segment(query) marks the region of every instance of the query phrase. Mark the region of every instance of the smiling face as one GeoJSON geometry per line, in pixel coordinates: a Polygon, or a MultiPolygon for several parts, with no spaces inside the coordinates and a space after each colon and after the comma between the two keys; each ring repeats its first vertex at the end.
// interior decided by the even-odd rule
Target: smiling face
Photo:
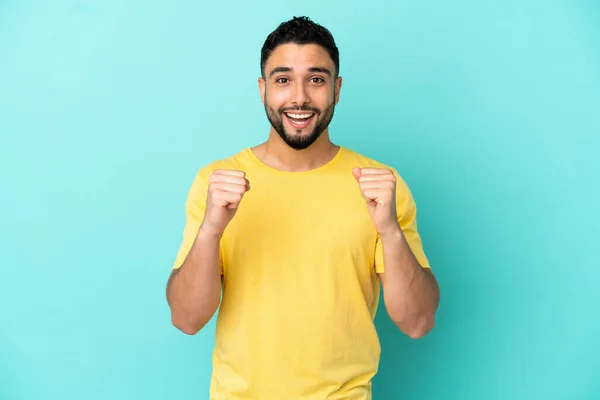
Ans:
{"type": "Polygon", "coordinates": [[[297,150],[305,149],[315,142],[327,128],[333,116],[335,106],[339,100],[339,94],[341,86],[341,77],[336,77],[337,73],[335,66],[328,53],[323,47],[315,44],[300,45],[291,43],[282,45],[274,49],[266,63],[263,73],[264,77],[259,79],[259,87],[267,116],[273,128],[288,146],[297,150]]]}

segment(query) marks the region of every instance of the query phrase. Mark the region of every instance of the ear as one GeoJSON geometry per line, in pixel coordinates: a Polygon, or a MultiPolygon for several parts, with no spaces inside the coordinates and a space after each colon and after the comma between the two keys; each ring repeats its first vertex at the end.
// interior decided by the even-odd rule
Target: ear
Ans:
{"type": "Polygon", "coordinates": [[[335,104],[336,106],[339,101],[340,94],[342,83],[342,77],[337,77],[335,81],[335,104]]]}
{"type": "Polygon", "coordinates": [[[263,106],[265,103],[265,96],[266,84],[265,80],[261,77],[258,78],[259,93],[260,92],[261,99],[263,106]]]}

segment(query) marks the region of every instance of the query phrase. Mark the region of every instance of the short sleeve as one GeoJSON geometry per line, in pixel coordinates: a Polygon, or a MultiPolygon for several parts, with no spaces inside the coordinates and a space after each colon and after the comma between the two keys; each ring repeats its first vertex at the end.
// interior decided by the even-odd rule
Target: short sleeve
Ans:
{"type": "MultiPolygon", "coordinates": [[[[173,270],[180,268],[183,264],[195,240],[203,219],[206,207],[206,203],[208,186],[208,180],[210,173],[207,167],[199,170],[194,179],[188,192],[185,204],[185,223],[183,231],[182,240],[173,265],[173,270]]],[[[223,272],[222,259],[220,255],[220,267],[221,275],[223,272]]]]}
{"type": "MultiPolygon", "coordinates": [[[[417,211],[415,202],[411,192],[407,184],[399,175],[396,170],[392,169],[396,177],[396,204],[398,219],[401,228],[408,244],[420,265],[424,268],[430,268],[429,262],[424,250],[421,238],[417,226],[417,211]]],[[[377,239],[375,257],[375,271],[378,273],[384,273],[383,247],[381,241],[378,235],[377,239]]]]}

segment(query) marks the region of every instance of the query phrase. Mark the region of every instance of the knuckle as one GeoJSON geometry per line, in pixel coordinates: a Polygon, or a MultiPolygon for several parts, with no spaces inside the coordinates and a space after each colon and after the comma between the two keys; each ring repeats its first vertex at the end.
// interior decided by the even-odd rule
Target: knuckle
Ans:
{"type": "Polygon", "coordinates": [[[237,203],[239,203],[241,201],[242,197],[243,196],[239,193],[235,193],[231,196],[231,200],[237,203]]]}

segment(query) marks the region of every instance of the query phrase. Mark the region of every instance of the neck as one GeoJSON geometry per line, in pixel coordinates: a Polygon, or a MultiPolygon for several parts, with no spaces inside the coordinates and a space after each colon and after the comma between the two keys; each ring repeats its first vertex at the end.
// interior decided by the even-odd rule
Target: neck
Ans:
{"type": "Polygon", "coordinates": [[[296,150],[288,146],[275,131],[271,128],[269,139],[265,142],[257,146],[252,149],[256,156],[265,164],[276,169],[288,172],[302,172],[318,168],[326,164],[334,158],[340,147],[331,142],[329,136],[327,128],[315,142],[307,148],[302,150],[296,150]]]}

